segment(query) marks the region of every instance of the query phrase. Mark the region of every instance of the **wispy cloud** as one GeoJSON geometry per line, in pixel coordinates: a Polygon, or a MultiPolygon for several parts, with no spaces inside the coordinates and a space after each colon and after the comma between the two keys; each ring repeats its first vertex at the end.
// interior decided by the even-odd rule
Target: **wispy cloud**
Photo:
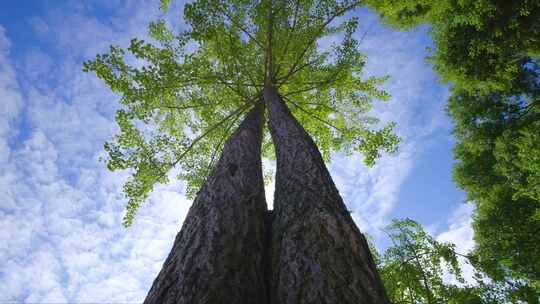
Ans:
{"type": "Polygon", "coordinates": [[[370,76],[392,76],[383,88],[393,96],[388,103],[376,103],[372,114],[384,123],[392,121],[397,123],[397,133],[404,140],[397,154],[383,156],[373,168],[368,168],[363,165],[362,156],[357,154],[349,157],[339,154],[334,156],[330,169],[336,183],[352,215],[362,230],[376,236],[381,236],[381,229],[387,224],[392,211],[399,202],[399,195],[402,185],[410,175],[421,152],[427,145],[430,135],[439,130],[449,128],[450,124],[444,112],[444,106],[447,95],[447,88],[439,84],[430,66],[425,63],[425,47],[430,44],[425,28],[410,32],[397,32],[379,24],[376,16],[363,9],[358,15],[361,23],[357,36],[361,43],[360,47],[368,56],[365,72],[370,76]]]}
{"type": "MultiPolygon", "coordinates": [[[[448,228],[444,231],[439,233],[436,237],[438,241],[452,243],[456,245],[456,252],[465,255],[471,251],[474,247],[475,243],[473,238],[474,232],[472,228],[472,216],[474,212],[474,205],[471,203],[460,203],[448,220],[448,228]]],[[[463,256],[459,256],[458,259],[463,272],[463,276],[470,284],[475,282],[473,278],[474,273],[474,269],[463,256]]],[[[451,282],[456,283],[450,275],[447,275],[447,279],[451,282]]]]}
{"type": "Polygon", "coordinates": [[[15,135],[11,131],[13,125],[22,107],[22,99],[20,94],[15,72],[9,58],[11,44],[5,34],[5,30],[0,24],[0,96],[2,96],[0,111],[0,165],[5,165],[10,156],[10,149],[7,141],[15,135]]]}

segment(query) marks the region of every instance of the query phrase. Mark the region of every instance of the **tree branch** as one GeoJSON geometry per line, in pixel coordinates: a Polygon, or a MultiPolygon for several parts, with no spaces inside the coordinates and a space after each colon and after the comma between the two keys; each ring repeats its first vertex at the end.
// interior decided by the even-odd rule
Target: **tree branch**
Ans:
{"type": "Polygon", "coordinates": [[[288,51],[288,49],[290,42],[293,38],[291,34],[290,33],[295,29],[296,25],[299,8],[299,6],[300,0],[296,0],[295,3],[295,8],[293,18],[293,22],[291,26],[287,28],[287,32],[286,36],[288,39],[286,40],[284,50],[278,61],[277,66],[275,73],[276,77],[278,75],[280,70],[282,66],[281,63],[286,55],[288,51]]]}
{"type": "Polygon", "coordinates": [[[215,103],[217,104],[202,104],[196,105],[180,106],[162,105],[157,108],[162,108],[176,110],[185,110],[195,108],[197,108],[209,106],[217,105],[220,103],[215,103]]]}
{"type": "MultiPolygon", "coordinates": [[[[240,83],[240,71],[238,67],[238,66],[243,67],[245,67],[244,66],[240,60],[240,56],[235,56],[234,52],[235,53],[239,51],[240,50],[235,50],[232,48],[233,44],[233,37],[232,35],[229,31],[228,34],[230,43],[229,44],[231,53],[231,57],[233,57],[236,62],[237,77],[238,83],[240,83]]],[[[254,80],[251,74],[248,69],[242,69],[245,70],[248,77],[251,82],[250,86],[257,87],[264,87],[256,85],[254,80]]]]}
{"type": "Polygon", "coordinates": [[[283,99],[288,101],[291,103],[300,110],[308,115],[325,124],[341,132],[341,133],[345,133],[346,132],[325,120],[306,110],[297,104],[293,101],[285,97],[283,97],[283,99]]]}
{"type": "Polygon", "coordinates": [[[337,75],[339,74],[340,70],[337,71],[337,72],[333,74],[325,80],[320,81],[316,82],[308,82],[305,84],[316,84],[316,85],[298,90],[296,91],[289,92],[283,96],[290,96],[296,94],[302,93],[313,90],[322,88],[325,86],[329,85],[337,79],[337,75]]]}
{"type": "Polygon", "coordinates": [[[310,61],[296,68],[295,70],[289,71],[289,73],[283,77],[278,78],[278,84],[279,86],[287,81],[291,76],[295,74],[299,71],[307,67],[311,66],[321,59],[320,58],[316,58],[316,59],[310,61]]]}
{"type": "Polygon", "coordinates": [[[294,72],[301,60],[305,55],[309,49],[312,44],[316,41],[318,37],[322,32],[334,19],[343,14],[349,10],[352,9],[360,4],[360,2],[354,2],[353,4],[349,5],[337,10],[329,19],[324,22],[317,32],[312,38],[306,45],[306,46],[303,50],[300,55],[295,61],[295,62],[291,67],[289,71],[283,79],[283,82],[287,81],[295,72],[294,72]]]}
{"type": "Polygon", "coordinates": [[[274,71],[272,56],[273,56],[272,50],[273,44],[272,46],[273,32],[273,11],[272,13],[273,5],[273,0],[268,0],[268,14],[267,19],[268,17],[267,32],[267,42],[265,58],[265,85],[273,85],[274,71]]]}
{"type": "Polygon", "coordinates": [[[245,111],[249,105],[248,104],[242,107],[241,107],[229,114],[224,118],[220,121],[209,128],[202,134],[193,140],[191,144],[187,147],[185,151],[180,154],[179,156],[173,163],[169,164],[171,168],[177,165],[183,158],[186,154],[190,152],[193,147],[201,140],[214,130],[219,127],[226,121],[235,115],[243,111],[245,111]]]}
{"type": "Polygon", "coordinates": [[[244,33],[254,42],[262,49],[266,49],[265,48],[262,43],[259,42],[252,34],[239,24],[228,14],[227,13],[225,9],[223,9],[223,13],[231,23],[239,29],[244,33]]]}

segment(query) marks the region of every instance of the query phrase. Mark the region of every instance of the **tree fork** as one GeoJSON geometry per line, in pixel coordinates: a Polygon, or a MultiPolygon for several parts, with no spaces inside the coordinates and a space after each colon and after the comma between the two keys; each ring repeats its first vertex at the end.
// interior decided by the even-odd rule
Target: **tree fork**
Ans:
{"type": "Polygon", "coordinates": [[[145,300],[145,304],[172,303],[178,304],[209,303],[231,303],[246,304],[267,303],[268,296],[266,275],[267,267],[264,262],[266,230],[265,226],[267,205],[265,200],[261,158],[261,149],[264,103],[261,101],[251,110],[235,132],[225,144],[220,159],[198,194],[176,238],[172,249],[145,300]]]}
{"type": "Polygon", "coordinates": [[[276,151],[277,165],[273,213],[271,255],[272,260],[271,271],[271,303],[276,304],[324,303],[385,304],[389,303],[365,238],[356,226],[347,210],[315,144],[309,135],[292,115],[274,87],[265,87],[264,96],[269,112],[269,127],[276,151]]]}

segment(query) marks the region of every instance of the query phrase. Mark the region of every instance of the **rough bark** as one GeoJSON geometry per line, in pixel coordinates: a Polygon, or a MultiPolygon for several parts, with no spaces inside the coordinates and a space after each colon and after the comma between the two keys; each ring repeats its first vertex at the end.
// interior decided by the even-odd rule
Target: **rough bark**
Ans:
{"type": "Polygon", "coordinates": [[[179,304],[226,303],[251,304],[266,303],[268,298],[265,274],[267,268],[263,260],[266,232],[265,226],[266,206],[261,165],[261,144],[263,120],[263,105],[261,101],[247,116],[236,131],[226,143],[219,161],[197,196],[176,238],[172,249],[144,302],[148,304],[174,303],[179,304]]]}
{"type": "Polygon", "coordinates": [[[311,303],[352,303],[356,304],[369,303],[389,303],[365,239],[353,221],[336,188],[317,148],[312,139],[292,115],[275,88],[267,87],[264,94],[269,113],[269,127],[276,150],[277,166],[274,201],[274,216],[272,227],[271,303],[288,304],[311,303]]]}

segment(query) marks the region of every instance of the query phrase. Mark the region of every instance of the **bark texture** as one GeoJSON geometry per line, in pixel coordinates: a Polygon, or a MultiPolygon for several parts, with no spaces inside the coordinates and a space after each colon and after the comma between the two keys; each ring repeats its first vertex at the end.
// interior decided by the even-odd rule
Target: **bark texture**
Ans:
{"type": "Polygon", "coordinates": [[[263,120],[263,105],[261,101],[247,116],[236,131],[226,143],[219,161],[195,199],[181,229],[176,238],[172,249],[144,302],[148,304],[162,304],[166,303],[185,304],[221,303],[250,304],[267,303],[268,293],[265,286],[267,266],[263,261],[266,233],[265,228],[266,208],[261,162],[261,144],[263,120]]]}
{"type": "Polygon", "coordinates": [[[389,303],[365,239],[353,221],[336,188],[317,148],[312,139],[293,116],[275,89],[270,87],[265,89],[264,94],[269,113],[269,127],[276,150],[277,166],[272,227],[271,302],[276,304],[325,303],[353,304],[389,303]]]}

